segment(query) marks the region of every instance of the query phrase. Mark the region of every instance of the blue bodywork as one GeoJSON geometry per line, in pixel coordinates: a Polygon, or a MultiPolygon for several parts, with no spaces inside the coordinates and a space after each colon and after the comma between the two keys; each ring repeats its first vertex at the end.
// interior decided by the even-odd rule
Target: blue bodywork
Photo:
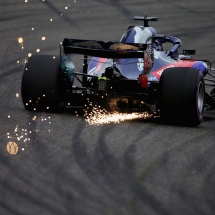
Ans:
{"type": "MultiPolygon", "coordinates": [[[[148,81],[159,81],[161,73],[165,68],[174,67],[188,67],[197,68],[202,72],[204,76],[207,74],[207,68],[208,70],[207,64],[202,61],[195,61],[191,59],[184,59],[186,56],[178,54],[178,50],[181,45],[181,40],[173,36],[167,35],[158,35],[155,29],[151,27],[136,26],[130,28],[121,38],[120,42],[127,43],[147,43],[151,42],[155,44],[154,49],[154,63],[152,68],[148,76],[148,81]],[[171,43],[172,45],[171,50],[157,50],[156,43],[157,43],[161,46],[166,43],[171,43]],[[152,38],[152,41],[149,41],[148,38],[152,38]]],[[[143,73],[144,65],[143,58],[114,59],[116,60],[94,57],[89,63],[88,70],[88,74],[97,76],[101,76],[102,73],[104,73],[106,67],[114,66],[118,68],[122,76],[126,77],[125,78],[137,80],[140,74],[143,73]]]]}

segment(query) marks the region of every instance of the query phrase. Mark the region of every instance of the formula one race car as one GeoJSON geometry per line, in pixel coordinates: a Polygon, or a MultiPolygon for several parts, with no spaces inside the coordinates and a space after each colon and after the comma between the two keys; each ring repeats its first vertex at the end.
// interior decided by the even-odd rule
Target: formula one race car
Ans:
{"type": "Polygon", "coordinates": [[[158,21],[157,17],[136,17],[133,19],[143,21],[143,26],[130,26],[124,34],[119,42],[107,42],[92,40],[64,39],[60,49],[60,56],[40,55],[33,55],[28,59],[23,71],[21,91],[22,98],[25,109],[39,111],[43,110],[56,111],[68,106],[79,108],[84,108],[87,102],[100,105],[110,112],[126,112],[130,113],[139,112],[144,112],[151,116],[160,117],[164,122],[176,124],[193,125],[198,125],[202,122],[204,110],[215,109],[215,69],[212,68],[210,62],[205,60],[193,60],[191,56],[195,54],[195,50],[184,50],[181,52],[177,51],[181,45],[181,40],[175,37],[168,35],[161,35],[157,34],[156,30],[148,25],[148,21],[158,21]],[[77,72],[74,65],[73,57],[74,53],[83,55],[83,72],[77,72]],[[209,95],[205,90],[205,85],[209,85],[212,89],[209,95]],[[171,50],[165,50],[165,44],[171,44],[171,50]],[[211,77],[211,79],[205,78],[206,75],[211,77]]]}

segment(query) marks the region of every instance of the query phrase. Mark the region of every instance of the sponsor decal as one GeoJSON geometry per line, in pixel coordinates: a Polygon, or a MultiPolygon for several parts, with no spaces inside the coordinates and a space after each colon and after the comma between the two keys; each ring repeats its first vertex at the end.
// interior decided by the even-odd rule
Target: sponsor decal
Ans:
{"type": "Polygon", "coordinates": [[[159,80],[155,77],[149,77],[148,80],[149,81],[154,82],[152,81],[157,81],[159,80]]]}
{"type": "Polygon", "coordinates": [[[160,76],[161,76],[162,72],[163,74],[164,69],[175,67],[172,65],[168,65],[170,66],[167,66],[163,69],[162,69],[156,73],[160,76]]]}
{"type": "Polygon", "coordinates": [[[154,51],[154,58],[158,59],[159,58],[159,54],[155,49],[154,51]]]}
{"type": "Polygon", "coordinates": [[[148,46],[150,54],[153,54],[154,49],[153,48],[153,47],[150,43],[148,46]]]}
{"type": "Polygon", "coordinates": [[[164,70],[168,68],[177,67],[192,67],[195,62],[196,61],[180,61],[176,62],[173,63],[169,64],[168,64],[165,66],[151,73],[152,75],[159,79],[160,79],[160,77],[164,70]]]}
{"type": "Polygon", "coordinates": [[[142,72],[144,68],[144,65],[143,58],[138,58],[139,63],[137,63],[137,66],[138,70],[142,72]]]}

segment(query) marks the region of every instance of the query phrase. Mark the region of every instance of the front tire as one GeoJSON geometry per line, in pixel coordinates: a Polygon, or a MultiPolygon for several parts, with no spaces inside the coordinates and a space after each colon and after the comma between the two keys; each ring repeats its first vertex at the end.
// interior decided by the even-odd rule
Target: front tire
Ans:
{"type": "Polygon", "coordinates": [[[205,88],[203,75],[201,71],[195,68],[169,68],[164,70],[161,76],[160,83],[160,113],[162,121],[168,123],[175,124],[179,124],[193,126],[199,125],[203,121],[204,103],[204,98],[205,88]]]}

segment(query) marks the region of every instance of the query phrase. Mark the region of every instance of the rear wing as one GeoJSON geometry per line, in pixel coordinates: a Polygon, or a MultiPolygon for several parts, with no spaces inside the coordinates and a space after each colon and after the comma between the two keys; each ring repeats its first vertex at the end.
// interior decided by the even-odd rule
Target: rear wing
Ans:
{"type": "Polygon", "coordinates": [[[144,51],[147,49],[148,45],[146,44],[136,44],[132,43],[132,44],[128,43],[112,42],[107,42],[92,40],[88,40],[68,39],[64,39],[62,45],[64,49],[64,53],[67,54],[82,54],[88,56],[92,56],[104,58],[143,58],[144,54],[144,51]]]}

